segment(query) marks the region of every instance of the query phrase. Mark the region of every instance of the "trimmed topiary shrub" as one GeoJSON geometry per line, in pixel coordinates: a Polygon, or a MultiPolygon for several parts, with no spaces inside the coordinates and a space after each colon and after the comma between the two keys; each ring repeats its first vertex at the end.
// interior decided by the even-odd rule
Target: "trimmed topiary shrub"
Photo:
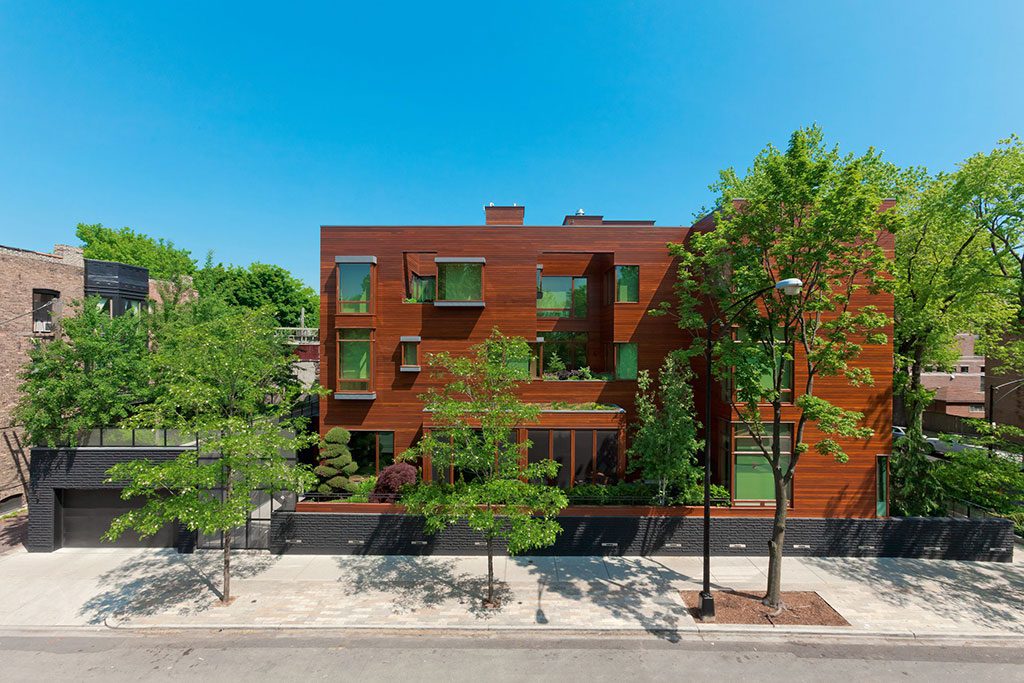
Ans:
{"type": "Polygon", "coordinates": [[[369,499],[370,502],[393,502],[397,499],[397,495],[403,486],[414,484],[417,479],[417,470],[415,466],[405,462],[397,462],[383,469],[378,477],[376,485],[369,499]]]}
{"type": "Polygon", "coordinates": [[[321,493],[350,493],[355,491],[357,487],[357,482],[353,482],[350,477],[358,468],[358,464],[354,462],[348,444],[351,437],[348,431],[339,427],[330,429],[319,445],[321,459],[319,465],[313,471],[322,479],[317,489],[321,493]]]}

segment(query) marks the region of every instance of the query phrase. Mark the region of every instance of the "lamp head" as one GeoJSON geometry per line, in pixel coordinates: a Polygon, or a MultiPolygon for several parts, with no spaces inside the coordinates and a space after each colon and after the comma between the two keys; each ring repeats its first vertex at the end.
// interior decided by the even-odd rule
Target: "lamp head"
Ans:
{"type": "Polygon", "coordinates": [[[798,278],[788,278],[776,282],[775,287],[776,290],[781,290],[786,296],[796,296],[802,291],[803,282],[798,278]]]}

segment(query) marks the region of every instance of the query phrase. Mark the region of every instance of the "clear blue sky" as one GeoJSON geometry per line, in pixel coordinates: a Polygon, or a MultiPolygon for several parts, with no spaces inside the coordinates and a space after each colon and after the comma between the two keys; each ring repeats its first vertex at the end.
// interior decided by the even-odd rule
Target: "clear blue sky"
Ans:
{"type": "Polygon", "coordinates": [[[683,2],[359,2],[239,4],[212,2],[55,3],[36,0],[0,3],[0,243],[39,249],[71,240],[78,221],[124,226],[173,240],[201,259],[210,248],[219,260],[243,264],[256,260],[282,264],[313,285],[317,281],[319,224],[479,224],[484,203],[525,203],[527,223],[550,224],[578,208],[618,218],[654,218],[661,224],[686,224],[710,198],[707,187],[722,167],[745,167],[764,143],[784,144],[791,129],[817,121],[830,139],[855,152],[874,144],[895,162],[945,169],[1013,132],[1023,133],[1024,2],[683,2]]]}

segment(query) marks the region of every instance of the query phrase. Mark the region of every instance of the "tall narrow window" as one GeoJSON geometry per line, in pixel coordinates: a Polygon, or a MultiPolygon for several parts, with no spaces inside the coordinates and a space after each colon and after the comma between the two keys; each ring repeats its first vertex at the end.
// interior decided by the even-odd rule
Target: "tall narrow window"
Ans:
{"type": "Polygon", "coordinates": [[[400,369],[403,372],[420,372],[419,353],[419,346],[421,339],[419,336],[401,336],[400,341],[401,364],[400,369]]]}
{"type": "Polygon", "coordinates": [[[635,343],[615,343],[615,373],[616,379],[623,380],[633,380],[637,379],[638,369],[638,345],[635,343]]]}
{"type": "Polygon", "coordinates": [[[631,265],[615,266],[614,299],[616,303],[635,303],[639,302],[639,266],[631,265]]]}
{"type": "Polygon", "coordinates": [[[588,318],[588,282],[586,277],[574,277],[572,287],[572,318],[588,318]]]}
{"type": "Polygon", "coordinates": [[[32,310],[33,332],[38,333],[48,333],[52,332],[54,327],[53,314],[53,310],[54,303],[59,297],[59,292],[52,290],[33,289],[32,292],[32,310]]]}
{"type": "Polygon", "coordinates": [[[374,270],[376,263],[376,257],[370,256],[336,256],[338,275],[338,289],[339,311],[343,314],[367,314],[372,312],[373,308],[372,294],[373,290],[374,270]]]}
{"type": "Polygon", "coordinates": [[[876,517],[889,517],[889,507],[888,456],[879,454],[876,458],[876,517]]]}
{"type": "MultiPolygon", "coordinates": [[[[732,442],[734,449],[734,500],[763,503],[773,503],[775,499],[774,477],[769,461],[765,457],[757,439],[744,424],[734,424],[734,437],[732,442]]],[[[780,447],[782,454],[780,465],[784,469],[788,467],[792,451],[792,424],[782,424],[780,436],[780,447]]],[[[769,433],[761,437],[761,443],[770,456],[772,446],[771,425],[764,425],[769,433]]]]}
{"type": "Polygon", "coordinates": [[[445,258],[439,257],[435,259],[437,270],[437,294],[434,301],[435,305],[483,305],[483,275],[484,261],[483,257],[463,258],[445,258]]]}
{"type": "Polygon", "coordinates": [[[338,337],[338,392],[370,392],[372,388],[372,330],[366,329],[341,329],[337,331],[338,337]]]}

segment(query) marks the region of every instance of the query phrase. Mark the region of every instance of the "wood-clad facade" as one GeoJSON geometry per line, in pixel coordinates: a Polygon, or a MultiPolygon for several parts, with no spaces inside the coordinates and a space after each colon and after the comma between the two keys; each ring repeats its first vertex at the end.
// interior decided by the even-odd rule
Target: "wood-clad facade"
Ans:
{"type": "MultiPolygon", "coordinates": [[[[564,452],[565,486],[580,481],[602,481],[624,476],[628,429],[633,420],[636,382],[631,373],[635,351],[635,369],[656,372],[666,354],[691,342],[670,317],[651,317],[645,312],[673,295],[675,266],[665,244],[684,240],[690,227],[657,227],[646,221],[610,222],[593,216],[572,216],[559,226],[522,226],[522,207],[489,207],[486,226],[323,226],[321,230],[321,383],[332,392],[320,400],[320,433],[338,425],[356,433],[375,432],[380,466],[414,443],[431,424],[418,397],[435,381],[423,362],[426,354],[439,351],[462,352],[485,339],[494,329],[551,347],[553,338],[572,340],[559,348],[607,379],[558,381],[535,378],[522,387],[523,399],[543,404],[555,402],[612,404],[621,411],[546,410],[536,425],[524,425],[520,436],[535,442],[540,457],[564,452]],[[540,304],[541,277],[553,287],[571,287],[570,310],[562,317],[540,304]],[[351,278],[362,278],[368,301],[353,301],[351,278]],[[428,301],[427,290],[435,297],[444,290],[452,301],[428,301]],[[343,273],[345,296],[339,297],[339,272],[343,273]]],[[[794,479],[792,515],[808,517],[872,517],[878,515],[878,458],[891,450],[892,346],[867,346],[859,362],[872,368],[876,384],[852,389],[844,378],[819,378],[816,393],[846,408],[863,411],[875,434],[871,440],[845,443],[850,462],[841,465],[811,453],[803,456],[794,479]]],[[[735,490],[737,471],[728,408],[716,387],[713,461],[716,480],[735,490]]],[[[767,515],[772,511],[767,502],[738,500],[728,514],[767,515]]],[[[892,316],[892,295],[858,293],[858,305],[871,304],[892,316]]],[[[696,364],[695,396],[703,396],[705,369],[696,364]]],[[[423,476],[442,477],[426,461],[423,476]]],[[[800,386],[800,357],[796,358],[796,387],[800,386]]]]}

